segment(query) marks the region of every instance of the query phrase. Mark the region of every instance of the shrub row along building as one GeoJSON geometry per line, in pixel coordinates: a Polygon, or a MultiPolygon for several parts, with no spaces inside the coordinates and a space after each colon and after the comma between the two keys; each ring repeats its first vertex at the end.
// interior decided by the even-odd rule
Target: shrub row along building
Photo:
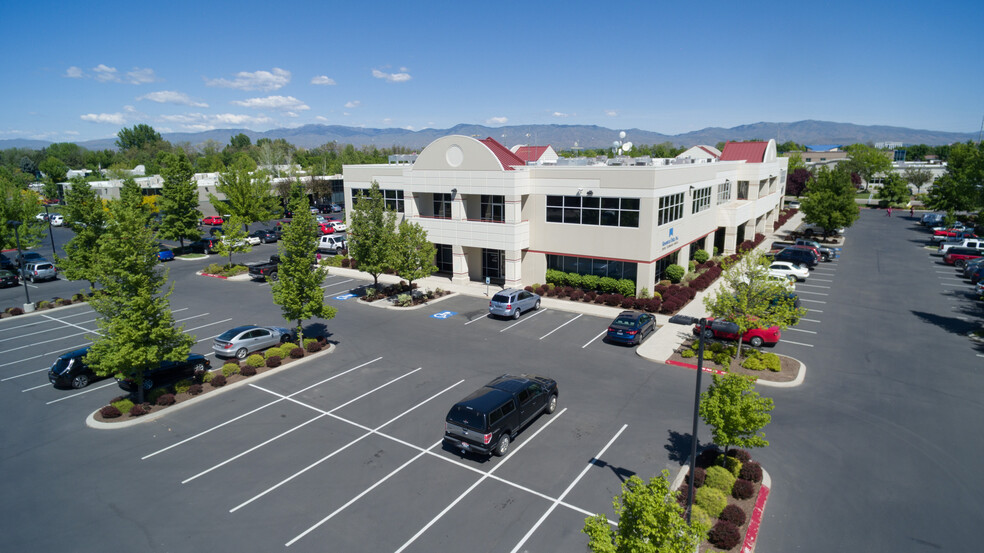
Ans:
{"type": "Polygon", "coordinates": [[[669,264],[686,265],[698,249],[731,253],[743,241],[772,228],[780,210],[785,189],[788,159],[777,157],[775,142],[728,142],[722,152],[707,146],[697,146],[672,159],[618,158],[603,161],[557,158],[550,147],[507,148],[491,138],[479,139],[463,136],[448,136],[433,141],[410,163],[343,166],[345,205],[350,207],[377,181],[388,203],[402,218],[421,225],[437,248],[437,267],[455,281],[486,281],[512,287],[544,281],[546,269],[632,279],[638,289],[652,290],[669,264]]]}

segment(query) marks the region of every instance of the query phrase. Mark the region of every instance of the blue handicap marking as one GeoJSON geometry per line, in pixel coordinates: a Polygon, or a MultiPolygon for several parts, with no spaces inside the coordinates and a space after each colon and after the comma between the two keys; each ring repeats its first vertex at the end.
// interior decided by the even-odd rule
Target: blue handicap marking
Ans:
{"type": "Polygon", "coordinates": [[[436,313],[430,316],[433,318],[440,319],[446,319],[456,314],[456,312],[450,311],[441,311],[443,312],[436,313]]]}
{"type": "Polygon", "coordinates": [[[348,294],[341,295],[339,296],[335,296],[334,299],[342,301],[355,297],[357,297],[357,294],[350,293],[348,294]]]}

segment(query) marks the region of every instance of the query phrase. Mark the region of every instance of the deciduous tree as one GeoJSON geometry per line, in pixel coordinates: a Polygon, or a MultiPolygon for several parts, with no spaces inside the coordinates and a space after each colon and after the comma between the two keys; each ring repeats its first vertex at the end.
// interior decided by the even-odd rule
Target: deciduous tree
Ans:
{"type": "Polygon", "coordinates": [[[248,234],[241,218],[236,215],[226,219],[222,227],[223,237],[216,242],[214,250],[219,256],[228,256],[228,266],[232,267],[232,254],[246,253],[252,251],[252,247],[246,240],[248,234]]]}
{"type": "Polygon", "coordinates": [[[618,526],[614,529],[605,515],[600,514],[587,518],[582,532],[589,536],[588,548],[595,553],[690,553],[696,550],[708,529],[695,520],[688,524],[682,515],[684,510],[675,499],[675,493],[670,490],[668,471],[664,469],[660,476],[651,478],[648,483],[633,474],[622,486],[622,493],[613,499],[613,506],[618,518],[618,526]]]}
{"type": "Polygon", "coordinates": [[[885,175],[882,185],[877,194],[877,198],[889,201],[889,205],[905,203],[910,197],[910,191],[904,178],[896,172],[892,171],[885,175]]]}
{"type": "Polygon", "coordinates": [[[17,231],[22,249],[28,249],[37,246],[43,237],[46,227],[36,219],[36,215],[41,212],[41,205],[39,196],[33,191],[20,188],[11,180],[5,177],[0,177],[0,235],[0,249],[11,249],[17,247],[16,235],[13,226],[9,225],[8,221],[18,221],[22,223],[17,231]]]}
{"type": "Polygon", "coordinates": [[[725,447],[725,453],[732,446],[744,448],[764,447],[769,445],[762,430],[771,420],[770,412],[774,409],[773,399],[761,397],[754,389],[754,378],[734,373],[729,373],[722,376],[713,375],[713,382],[701,395],[699,412],[705,423],[712,428],[713,442],[725,447]]]}
{"type": "Polygon", "coordinates": [[[149,125],[143,124],[138,124],[131,128],[124,128],[119,131],[117,135],[116,145],[123,153],[135,149],[140,149],[152,144],[163,141],[161,135],[149,125]]]}
{"type": "Polygon", "coordinates": [[[392,266],[396,241],[396,212],[387,208],[377,181],[373,181],[367,194],[357,198],[353,197],[349,227],[349,254],[357,263],[359,269],[372,275],[374,279],[374,286],[378,286],[378,276],[392,266]]]}
{"type": "Polygon", "coordinates": [[[90,284],[90,288],[94,288],[96,279],[95,268],[99,254],[100,238],[106,231],[107,212],[103,206],[103,202],[95,194],[88,182],[77,177],[72,180],[71,185],[66,194],[66,204],[63,209],[65,225],[73,231],[74,235],[64,247],[66,258],[56,258],[59,267],[69,280],[87,280],[90,284]]]}
{"type": "Polygon", "coordinates": [[[864,144],[853,144],[845,148],[849,156],[849,160],[842,164],[851,170],[850,171],[858,174],[866,184],[871,182],[872,178],[875,174],[888,172],[891,168],[891,158],[884,152],[864,144]]]}
{"type": "Polygon", "coordinates": [[[246,163],[239,162],[230,170],[220,174],[217,191],[225,196],[225,200],[221,200],[215,195],[210,193],[209,198],[212,205],[221,214],[229,214],[237,216],[243,223],[248,224],[263,221],[267,221],[277,217],[280,212],[280,203],[277,197],[271,193],[269,176],[262,171],[252,172],[246,163]]]}
{"type": "Polygon", "coordinates": [[[404,220],[399,225],[395,243],[393,262],[392,267],[398,276],[406,280],[411,287],[414,281],[431,275],[438,269],[435,264],[436,248],[427,238],[427,233],[421,226],[404,220]]]}
{"type": "Polygon", "coordinates": [[[801,203],[801,209],[804,213],[806,221],[822,226],[825,230],[825,235],[837,228],[850,226],[859,216],[859,208],[854,199],[855,189],[846,170],[840,167],[832,171],[825,167],[821,167],[807,184],[806,194],[801,203]]]}
{"type": "Polygon", "coordinates": [[[933,180],[932,174],[929,170],[921,168],[909,167],[903,171],[903,178],[909,183],[916,187],[916,194],[921,193],[922,187],[929,183],[933,180]]]}
{"type": "Polygon", "coordinates": [[[193,241],[199,239],[201,235],[198,226],[203,214],[198,210],[198,194],[197,185],[193,178],[194,173],[191,164],[183,150],[179,149],[176,153],[168,153],[162,156],[162,170],[163,184],[158,206],[163,216],[158,233],[162,239],[179,240],[182,251],[186,240],[193,241]]]}

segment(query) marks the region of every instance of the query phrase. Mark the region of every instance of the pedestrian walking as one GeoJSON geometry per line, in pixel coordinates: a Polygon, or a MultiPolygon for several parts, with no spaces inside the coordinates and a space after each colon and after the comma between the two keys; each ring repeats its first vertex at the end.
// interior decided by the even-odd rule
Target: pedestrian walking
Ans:
{"type": "Polygon", "coordinates": [[[888,209],[887,207],[886,216],[891,217],[892,212],[892,208],[889,205],[888,209]]]}
{"type": "Polygon", "coordinates": [[[910,218],[914,218],[914,207],[910,207],[910,218]]]}
{"type": "Polygon", "coordinates": [[[321,253],[320,252],[316,254],[316,259],[318,264],[320,264],[322,259],[321,253]]]}

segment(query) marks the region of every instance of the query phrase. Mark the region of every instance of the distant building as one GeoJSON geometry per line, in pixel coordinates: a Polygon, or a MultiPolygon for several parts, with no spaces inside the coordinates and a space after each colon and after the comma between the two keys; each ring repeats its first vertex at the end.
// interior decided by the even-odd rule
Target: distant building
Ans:
{"type": "Polygon", "coordinates": [[[514,153],[528,165],[553,165],[557,163],[559,156],[551,145],[543,146],[536,146],[519,145],[511,147],[510,151],[514,153]]]}
{"type": "Polygon", "coordinates": [[[716,160],[720,158],[722,152],[713,146],[705,145],[697,145],[688,149],[676,156],[676,159],[712,160],[716,160]]]}

